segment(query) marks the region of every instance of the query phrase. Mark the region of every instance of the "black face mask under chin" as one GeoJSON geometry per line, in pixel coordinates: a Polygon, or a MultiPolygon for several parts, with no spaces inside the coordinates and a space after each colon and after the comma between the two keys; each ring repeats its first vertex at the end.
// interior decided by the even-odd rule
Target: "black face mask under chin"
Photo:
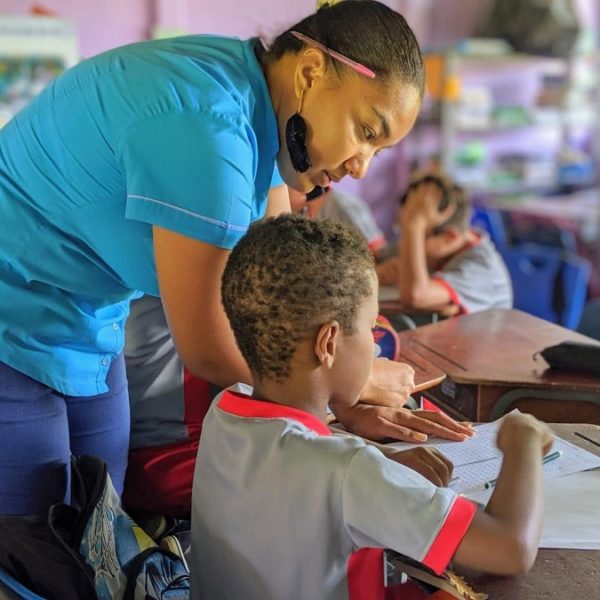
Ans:
{"type": "Polygon", "coordinates": [[[306,123],[297,111],[287,122],[285,131],[286,143],[292,165],[297,172],[304,173],[311,167],[311,163],[306,146],[306,140],[307,130],[306,123]]]}

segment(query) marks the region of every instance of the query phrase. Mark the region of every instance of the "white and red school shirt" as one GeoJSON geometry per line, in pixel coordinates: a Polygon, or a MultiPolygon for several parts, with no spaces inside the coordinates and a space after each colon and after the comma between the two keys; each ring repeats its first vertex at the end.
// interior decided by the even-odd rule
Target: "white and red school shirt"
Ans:
{"type": "Polygon", "coordinates": [[[419,474],[391,460],[359,438],[331,434],[325,424],[311,414],[288,406],[253,399],[230,388],[218,397],[205,418],[196,465],[192,503],[192,553],[191,562],[192,599],[297,600],[379,600],[385,598],[383,552],[386,547],[419,560],[440,574],[447,564],[467,530],[476,510],[474,504],[446,488],[436,487],[419,474]]]}
{"type": "Polygon", "coordinates": [[[468,314],[494,308],[511,309],[513,304],[513,293],[510,275],[503,260],[486,232],[476,231],[477,237],[476,242],[468,244],[461,250],[454,255],[433,274],[433,280],[444,286],[448,291],[452,299],[452,303],[459,306],[461,314],[468,314]]]}

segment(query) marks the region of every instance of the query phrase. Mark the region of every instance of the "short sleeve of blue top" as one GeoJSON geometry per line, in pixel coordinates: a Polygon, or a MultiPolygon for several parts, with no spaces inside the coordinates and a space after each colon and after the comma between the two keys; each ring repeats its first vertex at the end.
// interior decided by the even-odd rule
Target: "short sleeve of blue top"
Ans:
{"type": "Polygon", "coordinates": [[[0,132],[0,299],[0,360],[65,394],[83,396],[106,392],[105,377],[112,358],[122,350],[124,325],[131,298],[147,293],[158,295],[152,243],[152,224],[228,249],[233,248],[251,222],[264,216],[268,188],[282,183],[274,164],[278,148],[277,124],[265,79],[254,53],[254,42],[208,36],[190,36],[124,46],[86,61],[63,74],[0,132]]]}

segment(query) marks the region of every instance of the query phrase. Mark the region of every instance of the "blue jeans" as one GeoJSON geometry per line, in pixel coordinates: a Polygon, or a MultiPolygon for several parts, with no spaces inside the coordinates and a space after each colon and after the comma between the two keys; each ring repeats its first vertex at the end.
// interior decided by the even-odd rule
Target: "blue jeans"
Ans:
{"type": "Polygon", "coordinates": [[[108,392],[90,397],[66,396],[14,369],[0,362],[0,515],[43,515],[54,502],[70,502],[70,455],[96,455],[105,461],[116,490],[121,494],[127,462],[130,423],[127,384],[123,354],[113,360],[107,375],[108,392]]]}

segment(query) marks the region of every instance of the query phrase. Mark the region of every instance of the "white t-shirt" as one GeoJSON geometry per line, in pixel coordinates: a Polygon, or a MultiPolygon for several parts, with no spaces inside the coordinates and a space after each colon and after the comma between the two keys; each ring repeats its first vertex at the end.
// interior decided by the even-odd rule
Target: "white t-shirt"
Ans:
{"type": "Polygon", "coordinates": [[[386,241],[383,233],[378,225],[368,204],[360,198],[340,191],[332,188],[316,216],[318,220],[329,219],[343,223],[352,226],[360,232],[367,242],[372,252],[376,252],[386,245],[386,241]]]}
{"type": "Polygon", "coordinates": [[[513,304],[513,296],[510,275],[502,258],[491,241],[487,233],[478,231],[478,241],[452,256],[438,271],[433,274],[433,279],[443,285],[450,293],[453,303],[459,306],[464,314],[495,308],[511,309],[513,304]]]}
{"type": "Polygon", "coordinates": [[[438,573],[443,570],[459,545],[475,513],[475,506],[449,489],[436,487],[417,473],[385,457],[380,451],[354,436],[332,435],[326,425],[309,413],[283,405],[256,400],[230,389],[222,393],[214,402],[204,422],[196,467],[192,506],[192,598],[261,600],[293,598],[297,600],[383,598],[383,549],[389,548],[423,562],[438,573]]]}

